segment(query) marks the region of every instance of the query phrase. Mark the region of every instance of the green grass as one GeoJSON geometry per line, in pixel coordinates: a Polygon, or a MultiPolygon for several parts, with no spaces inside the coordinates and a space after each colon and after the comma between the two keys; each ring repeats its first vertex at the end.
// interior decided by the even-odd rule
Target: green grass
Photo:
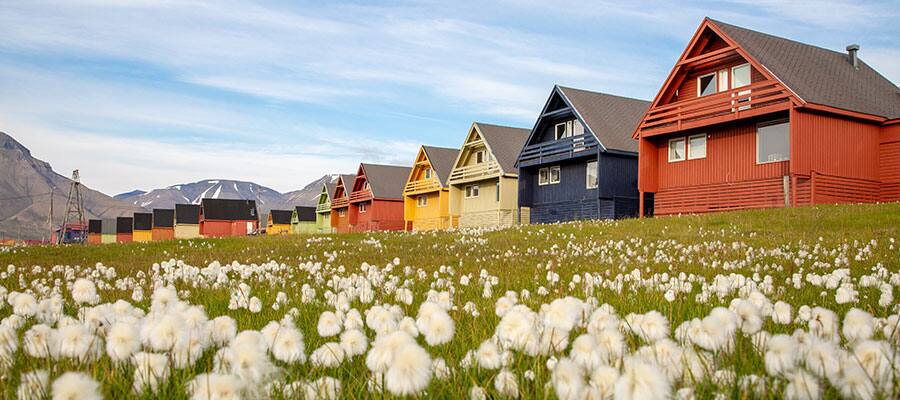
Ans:
{"type": "MultiPolygon", "coordinates": [[[[895,272],[900,264],[900,243],[892,244],[900,228],[900,204],[829,206],[739,212],[693,216],[528,226],[481,233],[440,232],[417,234],[391,233],[203,239],[93,246],[31,247],[0,250],[0,268],[15,265],[18,271],[0,278],[0,283],[10,291],[27,289],[20,286],[20,273],[25,284],[40,278],[60,278],[64,275],[47,271],[54,265],[72,266],[79,272],[98,263],[115,268],[119,278],[149,272],[154,263],[174,259],[201,268],[214,261],[262,264],[271,261],[293,266],[306,261],[322,262],[332,274],[339,265],[346,268],[345,276],[358,271],[363,262],[383,267],[398,256],[401,265],[392,272],[404,279],[402,266],[425,270],[429,277],[410,283],[416,300],[404,310],[413,317],[431,282],[431,274],[443,265],[455,268],[453,301],[460,309],[451,312],[458,332],[451,343],[427,349],[433,357],[442,356],[455,368],[455,375],[448,381],[433,381],[426,395],[445,398],[467,398],[469,388],[476,383],[493,393],[492,379],[496,372],[455,367],[466,352],[491,336],[499,318],[494,315],[493,304],[507,290],[529,290],[533,297],[524,303],[537,310],[540,305],[567,294],[585,298],[584,290],[567,288],[573,274],[598,273],[610,278],[639,268],[644,276],[662,272],[694,274],[710,280],[718,274],[772,275],[777,288],[769,299],[786,301],[797,307],[801,304],[826,306],[841,315],[853,305],[885,318],[889,311],[877,306],[878,290],[859,287],[859,304],[836,305],[832,290],[823,298],[819,287],[794,290],[784,283],[793,272],[809,272],[810,259],[798,268],[791,257],[776,253],[748,256],[749,249],[781,250],[788,255],[817,245],[847,255],[854,278],[880,263],[895,272]],[[500,278],[491,299],[483,299],[477,277],[481,268],[500,278]],[[466,301],[474,302],[482,316],[475,318],[461,311],[466,301]],[[853,257],[873,240],[877,245],[858,262],[853,257]],[[545,280],[548,269],[560,274],[560,282],[552,286],[545,280]],[[458,286],[460,275],[473,274],[470,286],[458,286]],[[536,295],[541,285],[551,291],[546,297],[536,295]],[[738,269],[723,271],[723,263],[739,265],[738,269]],[[41,274],[31,274],[32,266],[43,266],[41,274]],[[325,254],[337,253],[331,263],[325,254]]],[[[284,284],[255,275],[245,280],[264,303],[263,311],[254,315],[246,310],[228,311],[229,290],[196,288],[179,281],[178,288],[190,291],[189,302],[204,306],[211,318],[226,313],[238,320],[240,329],[259,329],[271,320],[280,319],[291,306],[301,310],[297,324],[305,336],[307,354],[328,340],[318,337],[314,327],[319,313],[329,308],[322,302],[323,291],[305,272],[293,274],[284,284]],[[299,289],[305,282],[317,288],[319,304],[301,304],[299,289]],[[287,292],[290,305],[275,312],[270,307],[278,291],[287,292]]],[[[615,307],[621,315],[655,309],[667,316],[673,329],[684,320],[703,316],[715,306],[726,306],[735,293],[721,301],[714,297],[703,303],[693,299],[700,288],[695,284],[693,293],[668,303],[657,290],[624,288],[623,294],[599,288],[588,294],[615,307]]],[[[108,398],[129,397],[132,370],[104,361],[85,367],[67,361],[50,364],[25,357],[20,352],[0,391],[3,397],[13,398],[20,373],[36,368],[51,368],[51,378],[68,369],[89,371],[100,381],[108,398]]],[[[317,370],[310,365],[284,366],[286,381],[330,375],[341,379],[345,398],[368,398],[364,380],[368,375],[363,358],[357,358],[333,370],[317,370]]],[[[521,398],[541,398],[551,394],[543,389],[549,373],[543,366],[547,358],[516,356],[514,371],[518,373],[521,398]],[[527,368],[537,374],[534,383],[521,378],[527,368]]],[[[742,375],[750,373],[764,374],[763,360],[745,339],[734,353],[722,357],[722,366],[742,375]]],[[[183,398],[185,381],[210,369],[211,351],[193,368],[175,373],[159,395],[168,398],[183,398]]],[[[696,388],[702,398],[720,391],[738,399],[743,396],[736,389],[705,383],[696,388]]],[[[100,291],[104,302],[130,298],[130,291],[100,291]]],[[[767,323],[764,328],[771,332],[790,332],[798,326],[767,323]]],[[[833,254],[817,254],[815,260],[834,264],[833,254]]],[[[395,303],[394,298],[377,294],[376,301],[395,303]]],[[[0,318],[10,315],[9,306],[0,309],[0,318]]],[[[77,311],[69,304],[67,314],[74,315],[77,311]]],[[[633,349],[642,344],[632,337],[633,349]]],[[[363,312],[367,305],[353,304],[363,312]]],[[[148,299],[137,305],[147,308],[148,299]]],[[[835,396],[832,388],[824,394],[835,396]]]]}

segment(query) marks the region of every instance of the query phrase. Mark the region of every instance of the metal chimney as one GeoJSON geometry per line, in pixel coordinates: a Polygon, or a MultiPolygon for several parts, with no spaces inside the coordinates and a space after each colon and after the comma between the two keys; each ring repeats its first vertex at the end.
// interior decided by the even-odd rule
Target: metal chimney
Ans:
{"type": "Polygon", "coordinates": [[[860,48],[859,44],[849,44],[846,48],[849,58],[850,63],[855,67],[853,68],[859,68],[858,63],[858,56],[857,54],[860,48]]]}

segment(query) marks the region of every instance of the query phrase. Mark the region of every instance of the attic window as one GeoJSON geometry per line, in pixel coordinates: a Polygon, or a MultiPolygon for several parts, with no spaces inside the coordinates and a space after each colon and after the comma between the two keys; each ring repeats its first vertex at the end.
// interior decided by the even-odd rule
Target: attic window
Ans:
{"type": "Polygon", "coordinates": [[[732,69],[731,88],[737,88],[751,84],[750,64],[743,64],[738,66],[733,67],[732,69]]]}
{"type": "Polygon", "coordinates": [[[429,180],[427,179],[431,179],[433,175],[433,171],[431,168],[427,168],[424,172],[424,179],[429,180]]]}
{"type": "Polygon", "coordinates": [[[367,203],[360,203],[358,207],[359,214],[360,213],[366,213],[367,211],[367,203]]]}
{"type": "Polygon", "coordinates": [[[716,72],[700,76],[697,78],[698,90],[698,96],[704,96],[716,93],[717,91],[717,83],[716,72]]]}
{"type": "Polygon", "coordinates": [[[476,157],[476,164],[480,164],[484,162],[485,160],[485,155],[486,151],[484,150],[480,150],[475,153],[476,157]]]}
{"type": "Polygon", "coordinates": [[[580,121],[576,120],[571,120],[569,121],[563,122],[556,124],[554,128],[555,138],[557,140],[569,137],[584,135],[584,128],[580,121]]]}

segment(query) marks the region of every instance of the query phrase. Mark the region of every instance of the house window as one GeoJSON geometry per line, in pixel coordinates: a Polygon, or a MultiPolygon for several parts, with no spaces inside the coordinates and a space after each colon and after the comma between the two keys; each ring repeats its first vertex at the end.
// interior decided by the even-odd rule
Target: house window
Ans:
{"type": "Polygon", "coordinates": [[[685,140],[682,136],[682,138],[678,138],[669,140],[668,145],[668,162],[674,162],[681,161],[685,160],[685,140]]]}
{"type": "Polygon", "coordinates": [[[431,168],[427,168],[424,172],[424,179],[429,180],[427,179],[431,179],[433,175],[433,171],[431,168]]]}
{"type": "Polygon", "coordinates": [[[555,125],[555,139],[558,140],[567,137],[568,131],[567,126],[567,122],[563,122],[555,125]]]}
{"type": "Polygon", "coordinates": [[[346,209],[343,208],[338,210],[338,215],[339,217],[343,217],[346,216],[346,209]]]}
{"type": "Polygon", "coordinates": [[[728,71],[729,70],[725,69],[724,70],[720,70],[718,73],[718,91],[720,92],[729,90],[728,89],[728,71]]]}
{"type": "Polygon", "coordinates": [[[486,151],[484,150],[480,150],[475,153],[476,157],[476,163],[479,164],[483,163],[485,159],[485,155],[486,151]]]}
{"type": "Polygon", "coordinates": [[[569,137],[584,135],[584,126],[577,120],[569,120],[571,121],[562,122],[555,125],[554,129],[555,135],[555,139],[557,140],[569,137]]]}
{"type": "Polygon", "coordinates": [[[541,168],[539,169],[538,178],[538,182],[539,186],[547,185],[549,182],[549,168],[541,168]]]}
{"type": "Polygon", "coordinates": [[[581,123],[581,122],[577,120],[573,120],[572,123],[572,136],[579,136],[584,134],[584,127],[581,123]]]}
{"type": "Polygon", "coordinates": [[[551,166],[553,167],[549,167],[549,184],[558,184],[560,181],[560,167],[558,166],[551,166]]]}
{"type": "Polygon", "coordinates": [[[789,122],[785,121],[780,121],[772,123],[762,124],[757,126],[757,163],[762,164],[762,163],[777,162],[789,160],[790,146],[790,137],[789,122]]]}
{"type": "Polygon", "coordinates": [[[591,161],[586,164],[586,189],[594,189],[598,187],[598,161],[591,161]]]}
{"type": "Polygon", "coordinates": [[[700,134],[698,135],[693,135],[688,137],[687,146],[688,147],[687,152],[688,159],[698,159],[706,157],[706,150],[707,134],[700,134]]]}
{"type": "Polygon", "coordinates": [[[500,202],[500,184],[499,179],[495,187],[495,202],[500,202]]]}
{"type": "Polygon", "coordinates": [[[697,78],[698,90],[698,96],[704,96],[716,93],[717,91],[717,87],[716,72],[705,75],[703,75],[697,78]]]}
{"type": "Polygon", "coordinates": [[[480,185],[467,185],[465,188],[465,197],[468,198],[475,198],[479,196],[480,189],[480,185]]]}
{"type": "Polygon", "coordinates": [[[427,206],[427,201],[428,199],[426,195],[419,195],[421,196],[417,196],[417,207],[423,207],[427,206]]]}
{"type": "Polygon", "coordinates": [[[369,191],[370,189],[370,187],[369,182],[365,182],[364,186],[364,190],[369,191]]]}
{"type": "Polygon", "coordinates": [[[366,213],[367,211],[367,203],[361,203],[358,205],[359,213],[366,213]]]}
{"type": "Polygon", "coordinates": [[[738,66],[733,67],[732,69],[731,88],[737,88],[751,84],[751,70],[749,64],[743,64],[738,66]]]}

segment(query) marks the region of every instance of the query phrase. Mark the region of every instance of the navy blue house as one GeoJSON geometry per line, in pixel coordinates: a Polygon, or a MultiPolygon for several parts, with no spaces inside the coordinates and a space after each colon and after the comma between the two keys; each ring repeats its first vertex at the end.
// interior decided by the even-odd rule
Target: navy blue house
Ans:
{"type": "Polygon", "coordinates": [[[565,87],[556,84],[517,159],[519,196],[518,201],[523,212],[530,209],[530,223],[546,223],[575,220],[624,218],[638,215],[638,193],[637,186],[638,166],[637,141],[632,139],[632,134],[650,104],[646,101],[565,87]]]}

